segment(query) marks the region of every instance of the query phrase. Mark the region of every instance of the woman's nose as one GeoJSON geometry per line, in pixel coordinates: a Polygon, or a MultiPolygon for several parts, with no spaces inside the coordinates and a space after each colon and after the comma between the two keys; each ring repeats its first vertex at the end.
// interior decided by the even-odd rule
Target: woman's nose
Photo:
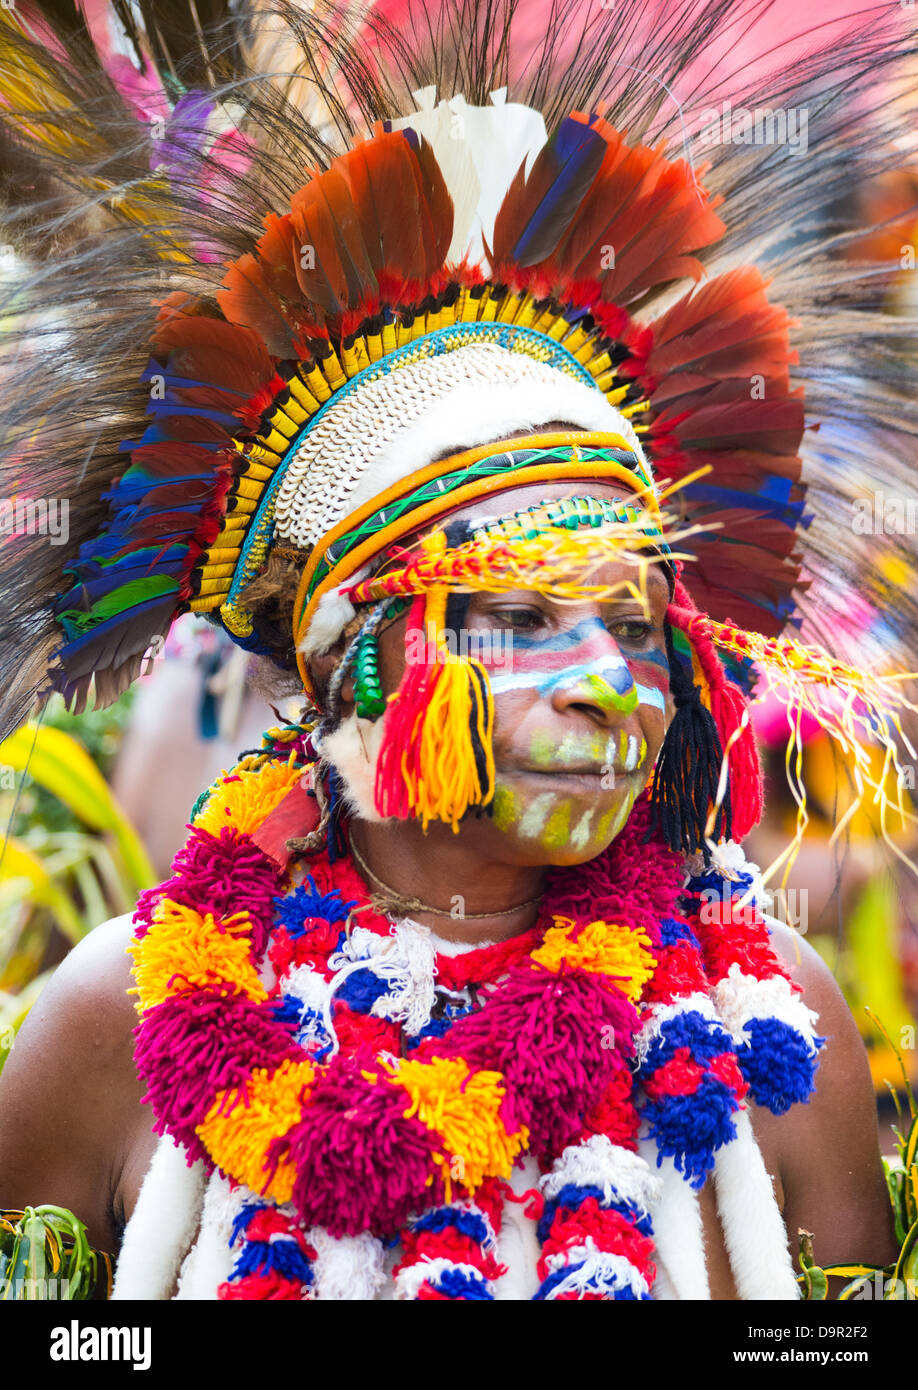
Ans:
{"type": "Polygon", "coordinates": [[[552,706],[559,714],[579,710],[603,726],[614,727],[637,708],[638,694],[634,680],[615,640],[600,621],[596,621],[576,653],[570,653],[574,659],[567,669],[558,673],[549,693],[552,706]]]}

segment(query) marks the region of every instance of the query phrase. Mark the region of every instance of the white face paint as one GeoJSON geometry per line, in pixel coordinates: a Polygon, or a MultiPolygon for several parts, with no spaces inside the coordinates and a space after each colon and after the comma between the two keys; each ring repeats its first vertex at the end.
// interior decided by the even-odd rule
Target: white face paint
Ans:
{"type": "Polygon", "coordinates": [[[575,849],[582,850],[589,842],[591,823],[595,814],[595,808],[585,812],[570,831],[570,842],[575,849]]]}
{"type": "Polygon", "coordinates": [[[527,806],[519,823],[520,834],[526,837],[536,838],[543,829],[550,813],[556,803],[556,796],[552,793],[543,793],[534,798],[532,802],[527,806]]]}
{"type": "Polygon", "coordinates": [[[636,683],[636,688],[639,702],[660,710],[665,713],[665,698],[663,692],[659,688],[653,687],[648,687],[640,683],[636,683]]]}

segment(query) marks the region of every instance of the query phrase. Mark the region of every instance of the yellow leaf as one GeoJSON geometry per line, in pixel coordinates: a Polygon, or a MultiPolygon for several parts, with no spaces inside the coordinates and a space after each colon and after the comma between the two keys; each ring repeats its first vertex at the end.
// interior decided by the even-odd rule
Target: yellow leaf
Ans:
{"type": "Polygon", "coordinates": [[[19,879],[27,884],[27,896],[34,903],[48,907],[54,914],[59,924],[71,941],[76,942],[85,934],[84,923],[70,901],[50,876],[38,857],[15,839],[0,840],[0,853],[2,857],[0,868],[0,880],[19,879]]]}
{"type": "Polygon", "coordinates": [[[41,727],[36,731],[34,725],[26,725],[7,738],[0,746],[0,761],[20,771],[26,771],[40,784],[66,804],[79,819],[96,829],[113,830],[118,813],[116,804],[102,775],[82,746],[63,731],[49,727],[41,727]]]}

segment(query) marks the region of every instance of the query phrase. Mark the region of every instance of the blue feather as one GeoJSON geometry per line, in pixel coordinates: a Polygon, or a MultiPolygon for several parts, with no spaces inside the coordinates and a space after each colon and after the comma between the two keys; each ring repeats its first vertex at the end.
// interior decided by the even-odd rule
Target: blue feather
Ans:
{"type": "Polygon", "coordinates": [[[586,123],[567,117],[538,156],[527,179],[529,185],[540,183],[546,178],[545,164],[553,165],[550,185],[527,221],[526,227],[514,245],[511,257],[522,266],[535,264],[553,252],[600,168],[607,146],[604,137],[586,123]]]}

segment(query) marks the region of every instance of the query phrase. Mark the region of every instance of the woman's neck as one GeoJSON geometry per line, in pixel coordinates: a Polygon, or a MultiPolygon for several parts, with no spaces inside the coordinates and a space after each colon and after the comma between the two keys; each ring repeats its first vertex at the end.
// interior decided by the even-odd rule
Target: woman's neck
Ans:
{"type": "Polygon", "coordinates": [[[382,904],[391,915],[409,916],[446,940],[473,944],[510,939],[531,927],[537,918],[546,867],[511,865],[490,858],[471,840],[482,838],[475,835],[454,834],[448,826],[431,823],[425,835],[419,823],[402,821],[378,823],[354,819],[348,827],[355,866],[367,882],[369,891],[386,902],[382,904]]]}

